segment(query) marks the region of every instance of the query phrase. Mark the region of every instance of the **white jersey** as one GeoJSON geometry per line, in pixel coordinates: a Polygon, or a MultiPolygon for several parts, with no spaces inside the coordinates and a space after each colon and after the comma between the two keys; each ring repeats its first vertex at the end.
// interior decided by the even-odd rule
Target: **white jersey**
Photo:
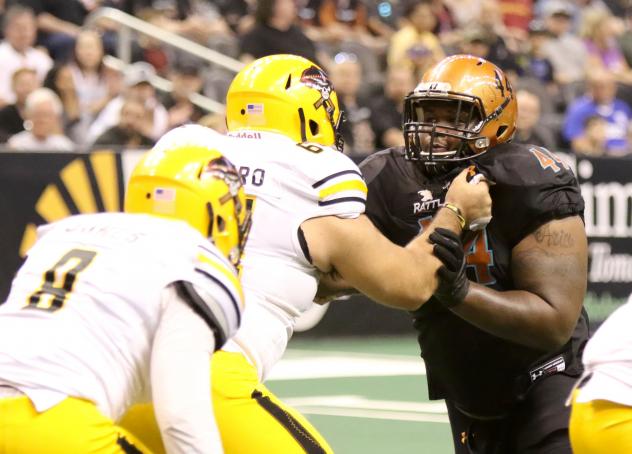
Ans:
{"type": "Polygon", "coordinates": [[[617,309],[599,328],[588,342],[583,354],[583,360],[586,370],[584,375],[592,374],[591,378],[581,387],[577,400],[579,402],[586,402],[594,400],[606,400],[632,406],[632,296],[627,303],[617,309]]]}
{"type": "Polygon", "coordinates": [[[246,193],[252,201],[253,221],[242,261],[241,279],[248,305],[238,334],[223,348],[232,351],[242,351],[258,369],[260,380],[264,379],[272,367],[284,353],[297,318],[311,307],[318,285],[319,273],[306,256],[308,251],[298,227],[307,219],[331,215],[346,218],[355,218],[364,212],[367,188],[359,169],[347,156],[331,148],[308,144],[297,144],[287,137],[278,134],[255,131],[241,131],[230,137],[222,136],[204,127],[191,125],[172,130],[161,139],[155,147],[169,147],[205,143],[219,148],[224,155],[239,168],[245,182],[246,193]]]}
{"type": "Polygon", "coordinates": [[[170,284],[179,281],[189,282],[213,297],[211,312],[224,323],[229,337],[238,327],[243,300],[235,269],[207,239],[185,223],[139,214],[106,213],[71,217],[39,228],[37,241],[14,279],[8,299],[0,308],[0,383],[16,387],[31,399],[38,411],[44,411],[71,395],[93,401],[103,413],[114,420],[120,417],[130,405],[149,396],[149,369],[152,342],[165,304],[164,297],[170,284]]]}

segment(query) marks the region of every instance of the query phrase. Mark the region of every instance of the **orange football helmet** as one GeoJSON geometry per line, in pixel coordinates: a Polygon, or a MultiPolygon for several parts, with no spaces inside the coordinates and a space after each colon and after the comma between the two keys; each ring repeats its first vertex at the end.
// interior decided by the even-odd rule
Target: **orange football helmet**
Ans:
{"type": "Polygon", "coordinates": [[[442,60],[427,71],[418,85],[404,100],[404,122],[403,129],[405,138],[406,158],[427,163],[455,162],[468,160],[487,151],[494,146],[511,140],[515,132],[515,122],[517,114],[517,103],[511,84],[502,70],[485,59],[469,55],[453,55],[442,60]]]}

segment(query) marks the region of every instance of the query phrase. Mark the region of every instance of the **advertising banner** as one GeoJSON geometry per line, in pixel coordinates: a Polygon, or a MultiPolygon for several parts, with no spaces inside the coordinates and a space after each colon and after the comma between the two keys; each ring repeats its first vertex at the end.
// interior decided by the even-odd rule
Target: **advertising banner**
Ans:
{"type": "MultiPolygon", "coordinates": [[[[125,181],[142,153],[135,151],[98,151],[84,154],[56,153],[0,153],[0,208],[2,215],[2,234],[0,238],[0,303],[7,296],[12,278],[35,239],[37,226],[74,214],[122,210],[125,181]]],[[[599,323],[632,293],[632,161],[612,158],[588,158],[576,159],[571,156],[563,156],[576,172],[586,204],[585,220],[589,243],[588,291],[585,302],[592,322],[599,323]]],[[[359,295],[348,300],[317,307],[299,321],[298,331],[309,331],[311,335],[386,334],[409,333],[411,329],[409,314],[379,306],[359,295]]]]}

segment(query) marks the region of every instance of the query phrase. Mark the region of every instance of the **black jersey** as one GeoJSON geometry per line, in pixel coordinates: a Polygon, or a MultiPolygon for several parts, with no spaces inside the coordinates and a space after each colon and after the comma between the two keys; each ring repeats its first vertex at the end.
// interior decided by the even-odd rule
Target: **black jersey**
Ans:
{"type": "MultiPolygon", "coordinates": [[[[427,372],[430,399],[446,398],[455,402],[461,409],[477,415],[500,415],[524,393],[532,381],[529,373],[549,359],[563,355],[566,374],[574,376],[582,372],[580,356],[588,335],[587,316],[583,310],[571,340],[561,351],[546,353],[499,338],[479,329],[455,315],[433,298],[412,314],[427,372]]],[[[501,291],[514,289],[511,271],[511,251],[524,237],[548,221],[574,215],[583,215],[584,205],[576,178],[557,158],[545,149],[514,143],[500,145],[474,160],[479,170],[495,183],[490,189],[492,200],[492,220],[483,231],[465,237],[468,279],[501,291]]],[[[459,170],[440,177],[428,177],[421,172],[417,164],[406,160],[402,148],[393,148],[371,155],[360,166],[369,188],[366,213],[379,230],[393,242],[403,246],[421,232],[442,204],[450,182],[459,170]]]]}

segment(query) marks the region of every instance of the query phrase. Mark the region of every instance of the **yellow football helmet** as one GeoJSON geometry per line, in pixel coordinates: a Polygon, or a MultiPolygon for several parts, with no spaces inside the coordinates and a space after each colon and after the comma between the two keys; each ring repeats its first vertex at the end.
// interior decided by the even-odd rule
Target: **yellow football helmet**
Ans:
{"type": "Polygon", "coordinates": [[[289,137],[298,143],[311,142],[327,146],[334,146],[341,151],[343,147],[342,137],[338,129],[342,117],[336,92],[324,71],[311,61],[295,55],[271,55],[254,61],[239,72],[233,80],[228,90],[226,113],[228,131],[253,130],[275,132],[289,137]]]}
{"type": "Polygon", "coordinates": [[[508,79],[501,69],[483,58],[467,55],[453,55],[442,60],[427,71],[418,86],[404,100],[404,132],[407,158],[428,163],[464,161],[483,153],[494,146],[512,140],[516,128],[517,104],[514,92],[508,79]],[[447,109],[453,113],[452,121],[447,124],[438,124],[428,112],[438,109],[447,109]],[[437,148],[437,143],[442,142],[445,138],[458,139],[456,149],[437,148]]]}
{"type": "Polygon", "coordinates": [[[154,149],[146,153],[132,173],[125,196],[124,211],[130,213],[143,213],[184,221],[210,239],[234,265],[238,265],[250,227],[251,215],[238,171],[219,151],[202,146],[188,145],[169,149],[154,149]]]}

